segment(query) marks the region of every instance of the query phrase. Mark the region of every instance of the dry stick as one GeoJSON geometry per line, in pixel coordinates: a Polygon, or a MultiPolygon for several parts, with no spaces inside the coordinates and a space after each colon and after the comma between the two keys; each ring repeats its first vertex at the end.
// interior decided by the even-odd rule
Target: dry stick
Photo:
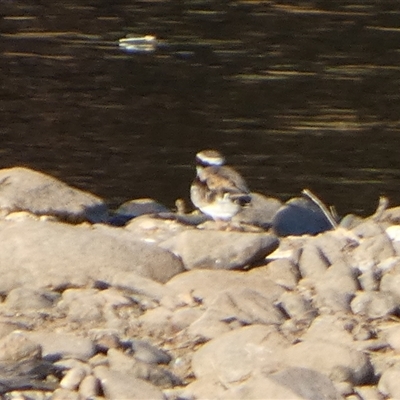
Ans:
{"type": "Polygon", "coordinates": [[[305,188],[302,192],[303,196],[304,195],[315,204],[317,205],[331,224],[333,228],[337,228],[338,225],[334,218],[327,208],[320,199],[313,194],[310,190],[306,189],[305,188]]]}

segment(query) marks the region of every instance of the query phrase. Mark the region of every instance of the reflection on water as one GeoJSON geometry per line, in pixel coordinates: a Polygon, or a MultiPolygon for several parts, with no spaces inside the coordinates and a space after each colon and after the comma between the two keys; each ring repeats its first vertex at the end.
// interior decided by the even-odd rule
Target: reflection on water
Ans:
{"type": "Polygon", "coordinates": [[[72,184],[98,194],[115,204],[131,198],[151,196],[170,205],[178,197],[188,198],[188,190],[193,174],[192,159],[201,148],[216,147],[243,173],[252,189],[284,199],[297,194],[306,186],[327,202],[337,206],[339,212],[372,213],[380,194],[388,194],[393,204],[400,204],[400,194],[397,188],[400,172],[399,146],[400,74],[400,6],[381,5],[377,2],[315,1],[306,2],[236,1],[174,1],[54,2],[47,5],[15,0],[2,0],[0,15],[0,72],[2,76],[0,98],[1,167],[22,164],[51,173],[72,184]],[[150,54],[134,54],[121,51],[117,41],[128,34],[156,36],[161,41],[157,51],[150,54]]]}

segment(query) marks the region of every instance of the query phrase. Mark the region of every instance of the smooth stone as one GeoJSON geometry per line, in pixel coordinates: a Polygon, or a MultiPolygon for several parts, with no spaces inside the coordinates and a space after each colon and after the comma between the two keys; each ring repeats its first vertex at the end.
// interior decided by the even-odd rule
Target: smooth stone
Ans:
{"type": "Polygon", "coordinates": [[[296,367],[311,369],[322,373],[334,381],[339,382],[347,381],[357,385],[368,383],[371,381],[373,374],[373,369],[367,356],[361,352],[354,349],[350,346],[324,341],[305,341],[293,345],[283,350],[282,357],[286,365],[296,367]]]}
{"type": "Polygon", "coordinates": [[[307,199],[303,198],[293,198],[284,204],[276,214],[272,222],[274,230],[278,236],[284,236],[295,235],[299,236],[308,234],[313,235],[326,231],[331,230],[333,226],[319,207],[307,199]]]}
{"type": "Polygon", "coordinates": [[[197,320],[193,321],[187,329],[187,333],[189,337],[196,338],[201,341],[208,341],[218,337],[225,333],[229,332],[233,329],[230,325],[228,321],[222,321],[220,318],[220,312],[214,308],[212,309],[207,309],[197,320]]]}
{"type": "Polygon", "coordinates": [[[174,311],[170,319],[170,323],[173,330],[178,332],[189,327],[193,323],[201,317],[205,313],[197,307],[182,307],[174,311]]]}
{"type": "Polygon", "coordinates": [[[312,242],[307,242],[302,249],[302,250],[299,262],[299,270],[302,277],[305,278],[312,277],[310,278],[321,276],[326,272],[330,264],[318,246],[312,242]]]}
{"type": "Polygon", "coordinates": [[[64,389],[72,390],[76,390],[79,386],[86,375],[86,372],[84,368],[76,367],[67,371],[65,375],[61,380],[60,383],[60,387],[64,389]]]}
{"type": "Polygon", "coordinates": [[[29,337],[29,333],[27,332],[15,331],[0,339],[0,363],[11,362],[34,360],[39,360],[42,356],[42,347],[37,343],[29,337]]]}
{"type": "Polygon", "coordinates": [[[165,400],[163,393],[155,386],[141,379],[133,377],[130,374],[111,370],[104,366],[99,366],[94,369],[95,376],[99,379],[103,391],[107,399],[114,400],[128,399],[155,400],[165,400]]]}
{"type": "Polygon", "coordinates": [[[15,330],[24,331],[29,329],[28,325],[16,321],[16,322],[9,320],[3,320],[5,321],[0,321],[0,339],[1,339],[8,335],[15,330]]]}
{"type": "Polygon", "coordinates": [[[400,370],[399,366],[395,366],[389,368],[385,370],[379,380],[378,387],[379,392],[384,395],[392,399],[400,399],[400,370]]]}
{"type": "Polygon", "coordinates": [[[371,319],[375,319],[385,317],[392,314],[396,313],[398,310],[398,303],[394,297],[390,292],[373,292],[371,291],[367,292],[361,291],[356,293],[356,295],[351,302],[351,311],[355,314],[363,315],[371,319]]]}
{"type": "Polygon", "coordinates": [[[82,360],[88,360],[95,354],[95,347],[92,341],[88,338],[68,333],[61,333],[41,331],[36,331],[26,332],[26,336],[32,341],[40,345],[42,348],[43,357],[47,359],[56,360],[63,358],[74,358],[82,360]]]}
{"type": "Polygon", "coordinates": [[[378,264],[383,261],[396,255],[396,254],[391,241],[388,236],[384,233],[380,233],[380,234],[372,237],[368,237],[361,240],[360,245],[353,250],[352,255],[355,262],[359,269],[363,270],[363,265],[370,265],[371,263],[378,264]]]}
{"type": "Polygon", "coordinates": [[[9,309],[21,311],[32,310],[37,310],[48,309],[54,306],[54,305],[60,296],[58,293],[43,290],[39,290],[31,289],[27,287],[18,287],[10,291],[2,305],[3,306],[9,309]]]}
{"type": "Polygon", "coordinates": [[[157,366],[143,362],[117,349],[110,349],[107,354],[110,370],[128,374],[133,377],[147,381],[159,387],[172,387],[179,383],[177,378],[170,372],[157,366]]]}
{"type": "Polygon", "coordinates": [[[356,400],[359,400],[361,397],[361,400],[383,400],[383,397],[380,395],[376,386],[370,386],[364,385],[366,386],[357,386],[353,387],[354,392],[359,396],[356,400]]]}
{"type": "Polygon", "coordinates": [[[52,394],[51,399],[54,400],[81,400],[79,393],[75,391],[67,389],[61,388],[57,388],[52,394]]]}
{"type": "Polygon", "coordinates": [[[169,322],[172,316],[172,311],[164,307],[159,307],[148,310],[137,319],[137,321],[141,328],[150,336],[156,336],[164,334],[172,334],[172,328],[169,322]]]}
{"type": "Polygon", "coordinates": [[[346,345],[352,347],[354,343],[352,332],[354,330],[358,330],[358,326],[351,318],[351,316],[344,316],[340,314],[333,314],[331,315],[327,314],[317,316],[312,322],[306,332],[302,335],[301,339],[306,342],[330,342],[337,344],[346,345]]]}
{"type": "Polygon", "coordinates": [[[67,313],[68,321],[82,323],[89,321],[102,321],[107,315],[107,311],[116,307],[125,306],[130,306],[134,303],[132,299],[119,293],[116,289],[111,288],[111,289],[102,290],[94,289],[68,289],[63,292],[61,300],[58,304],[58,308],[62,311],[67,313]]]}
{"type": "Polygon", "coordinates": [[[115,211],[115,215],[120,215],[127,216],[131,218],[137,217],[141,215],[150,214],[154,214],[171,211],[165,206],[161,204],[155,200],[150,198],[141,198],[139,199],[135,199],[128,201],[124,203],[115,211]]]}
{"type": "Polygon", "coordinates": [[[153,364],[167,364],[171,361],[172,357],[167,353],[165,351],[158,348],[152,345],[146,341],[137,339],[133,339],[131,342],[131,347],[134,352],[135,359],[139,360],[146,363],[153,364]]]}
{"type": "Polygon", "coordinates": [[[264,372],[269,369],[272,371],[280,364],[280,351],[289,346],[288,342],[273,326],[255,325],[239,328],[230,332],[225,333],[205,344],[193,354],[192,363],[192,368],[196,378],[200,378],[208,376],[216,376],[223,385],[229,385],[234,382],[238,382],[249,377],[253,371],[262,368],[264,372]]]}
{"type": "Polygon", "coordinates": [[[145,296],[154,301],[160,302],[163,297],[172,295],[171,294],[170,290],[164,285],[149,278],[135,274],[127,274],[124,272],[116,272],[110,281],[110,282],[113,287],[120,288],[131,293],[145,296]]]}
{"type": "Polygon", "coordinates": [[[386,340],[389,345],[396,353],[400,353],[400,326],[394,325],[394,326],[390,328],[385,330],[385,336],[386,340]]]}
{"type": "Polygon", "coordinates": [[[87,220],[93,222],[99,222],[106,221],[108,214],[107,207],[101,199],[87,192],[71,187],[64,183],[53,177],[37,171],[22,167],[17,167],[0,170],[0,182],[3,182],[0,197],[0,209],[8,212],[19,211],[28,211],[34,214],[41,215],[53,215],[60,219],[75,222],[87,220]]]}
{"type": "Polygon", "coordinates": [[[206,377],[197,379],[188,384],[179,395],[177,399],[182,400],[207,399],[230,400],[225,398],[228,388],[220,382],[217,377],[213,376],[208,376],[206,377]]]}
{"type": "Polygon", "coordinates": [[[350,311],[350,303],[355,294],[358,289],[358,281],[347,265],[339,263],[330,266],[324,274],[316,279],[315,284],[315,304],[319,311],[323,313],[325,312],[350,311]]]}
{"type": "Polygon", "coordinates": [[[220,321],[231,322],[236,319],[242,325],[264,324],[266,325],[270,324],[277,325],[281,324],[285,320],[285,316],[281,312],[275,305],[275,299],[285,290],[277,286],[275,289],[276,295],[271,297],[271,293],[265,293],[245,287],[241,288],[239,287],[225,290],[219,293],[206,312],[214,311],[220,321]]]}
{"type": "Polygon", "coordinates": [[[396,264],[393,268],[386,272],[382,277],[380,281],[379,290],[382,292],[389,292],[395,297],[398,302],[400,301],[400,264],[396,264]]]}
{"type": "Polygon", "coordinates": [[[250,378],[240,385],[231,387],[223,398],[227,400],[230,399],[241,399],[245,400],[250,399],[263,399],[267,395],[268,399],[281,400],[318,400],[322,399],[327,400],[341,400],[342,397],[329,378],[315,370],[294,367],[285,369],[267,376],[258,375],[250,378]]]}
{"type": "Polygon", "coordinates": [[[104,233],[104,230],[96,230],[84,225],[74,226],[60,223],[36,221],[13,222],[9,221],[0,221],[0,240],[2,244],[2,250],[0,254],[0,273],[2,277],[0,284],[0,292],[7,292],[19,286],[28,286],[33,289],[42,287],[58,289],[69,287],[79,287],[86,286],[95,282],[110,282],[116,273],[137,274],[161,282],[165,282],[175,275],[183,270],[182,262],[171,253],[156,246],[133,240],[120,239],[104,233]]]}
{"type": "Polygon", "coordinates": [[[278,247],[278,239],[273,235],[265,233],[248,233],[221,231],[199,230],[187,230],[168,240],[160,244],[163,247],[177,255],[181,258],[186,269],[190,270],[195,269],[242,269],[251,264],[264,258],[278,247]]]}
{"type": "Polygon", "coordinates": [[[94,343],[98,351],[105,352],[111,348],[118,348],[123,347],[119,337],[118,330],[112,329],[96,328],[98,329],[91,329],[88,333],[89,337],[94,343]]]}
{"type": "Polygon", "coordinates": [[[138,239],[145,242],[159,244],[187,230],[192,230],[195,228],[184,224],[175,219],[163,219],[147,215],[143,215],[134,219],[127,224],[124,229],[138,239]]]}
{"type": "Polygon", "coordinates": [[[233,223],[242,223],[259,226],[265,229],[269,229],[272,225],[272,221],[275,215],[279,209],[282,205],[281,201],[275,198],[265,196],[259,193],[251,193],[251,202],[232,218],[233,223]]]}
{"type": "Polygon", "coordinates": [[[312,302],[308,299],[304,298],[300,293],[294,292],[284,292],[278,300],[280,306],[290,318],[296,321],[310,321],[314,319],[317,315],[317,310],[313,307],[312,302]]]}
{"type": "Polygon", "coordinates": [[[299,282],[300,276],[298,267],[289,259],[277,259],[270,262],[265,266],[252,269],[248,273],[249,276],[259,276],[263,278],[263,279],[268,278],[273,282],[286,289],[290,290],[294,290],[299,282]]]}
{"type": "Polygon", "coordinates": [[[382,225],[378,223],[371,219],[365,219],[362,223],[358,224],[355,228],[352,229],[352,232],[357,236],[361,238],[372,238],[380,235],[384,233],[384,229],[382,225]]]}
{"type": "Polygon", "coordinates": [[[79,388],[79,392],[80,398],[87,399],[94,399],[95,397],[100,395],[100,384],[97,378],[92,375],[89,375],[85,377],[84,378],[80,384],[79,388]]]}

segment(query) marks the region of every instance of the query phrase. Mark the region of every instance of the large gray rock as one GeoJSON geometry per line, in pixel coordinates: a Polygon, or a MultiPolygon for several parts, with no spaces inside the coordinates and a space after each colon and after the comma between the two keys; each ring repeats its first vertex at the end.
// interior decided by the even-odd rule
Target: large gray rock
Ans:
{"type": "Polygon", "coordinates": [[[235,288],[242,290],[246,288],[258,291],[271,302],[277,300],[284,290],[280,286],[269,279],[268,274],[258,273],[258,268],[247,272],[219,270],[194,270],[185,272],[174,277],[166,283],[165,287],[176,296],[193,298],[196,302],[200,302],[206,306],[210,306],[219,295],[223,291],[230,289],[235,290],[235,288]]]}
{"type": "Polygon", "coordinates": [[[275,215],[279,209],[282,205],[281,201],[275,198],[267,197],[261,194],[257,193],[251,193],[251,202],[247,206],[242,208],[240,212],[233,217],[233,222],[245,223],[262,227],[262,228],[267,229],[272,226],[272,221],[275,215]]]}
{"type": "Polygon", "coordinates": [[[350,346],[323,341],[306,341],[294,345],[282,351],[283,362],[290,366],[310,369],[321,372],[334,381],[339,382],[347,381],[353,384],[361,384],[366,383],[372,378],[373,369],[367,356],[361,352],[354,349],[350,346]]]}
{"type": "Polygon", "coordinates": [[[277,248],[279,242],[275,235],[260,233],[249,233],[207,230],[189,230],[183,232],[159,245],[173,252],[181,257],[186,269],[242,269],[246,266],[265,257],[277,248]]]}
{"type": "Polygon", "coordinates": [[[0,240],[2,247],[0,254],[0,274],[2,278],[0,284],[0,292],[7,292],[16,287],[25,285],[35,288],[41,287],[62,288],[74,286],[79,287],[98,281],[109,282],[114,279],[115,274],[123,271],[128,274],[137,274],[157,281],[164,282],[183,270],[180,260],[171,253],[154,245],[144,243],[133,240],[129,241],[119,239],[84,225],[76,226],[52,222],[26,220],[21,222],[9,221],[0,221],[0,240]]]}
{"type": "Polygon", "coordinates": [[[95,376],[99,379],[101,386],[106,398],[112,400],[131,399],[165,400],[165,398],[161,391],[153,385],[141,379],[136,378],[127,373],[111,370],[104,366],[99,366],[94,369],[95,376]]]}
{"type": "Polygon", "coordinates": [[[107,220],[107,208],[101,199],[91,194],[75,188],[73,188],[53,177],[27,168],[19,167],[4,169],[0,170],[0,209],[4,213],[8,213],[16,211],[28,211],[37,215],[52,215],[62,219],[75,222],[79,221],[88,220],[92,222],[98,222],[107,220]]]}
{"type": "Polygon", "coordinates": [[[41,331],[37,330],[38,331],[24,332],[24,335],[31,341],[41,346],[43,356],[53,360],[63,357],[66,358],[75,358],[81,360],[87,360],[94,355],[95,351],[94,343],[88,338],[77,335],[66,333],[61,333],[41,331]]]}
{"type": "Polygon", "coordinates": [[[197,378],[209,376],[216,376],[222,384],[229,386],[229,384],[241,381],[260,369],[264,372],[268,370],[272,371],[280,365],[280,361],[279,352],[290,344],[273,326],[254,325],[246,327],[240,328],[222,335],[212,340],[204,345],[193,354],[192,365],[193,371],[197,378]]]}
{"type": "Polygon", "coordinates": [[[225,399],[241,399],[245,400],[250,399],[263,399],[265,398],[277,400],[318,400],[322,399],[329,400],[338,400],[342,399],[331,380],[322,374],[316,371],[303,368],[288,368],[267,376],[260,375],[249,379],[237,386],[233,386],[224,396],[225,399]]]}

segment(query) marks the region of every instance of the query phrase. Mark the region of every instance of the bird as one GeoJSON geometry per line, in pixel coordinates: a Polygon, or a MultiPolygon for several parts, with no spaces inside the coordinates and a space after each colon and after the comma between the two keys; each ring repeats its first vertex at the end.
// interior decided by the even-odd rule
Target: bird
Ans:
{"type": "Polygon", "coordinates": [[[216,150],[202,150],[196,154],[196,176],[191,185],[190,192],[190,198],[195,207],[205,214],[211,217],[216,221],[229,221],[245,206],[251,201],[251,195],[246,183],[242,176],[232,168],[225,165],[225,159],[221,153],[216,150]]]}

